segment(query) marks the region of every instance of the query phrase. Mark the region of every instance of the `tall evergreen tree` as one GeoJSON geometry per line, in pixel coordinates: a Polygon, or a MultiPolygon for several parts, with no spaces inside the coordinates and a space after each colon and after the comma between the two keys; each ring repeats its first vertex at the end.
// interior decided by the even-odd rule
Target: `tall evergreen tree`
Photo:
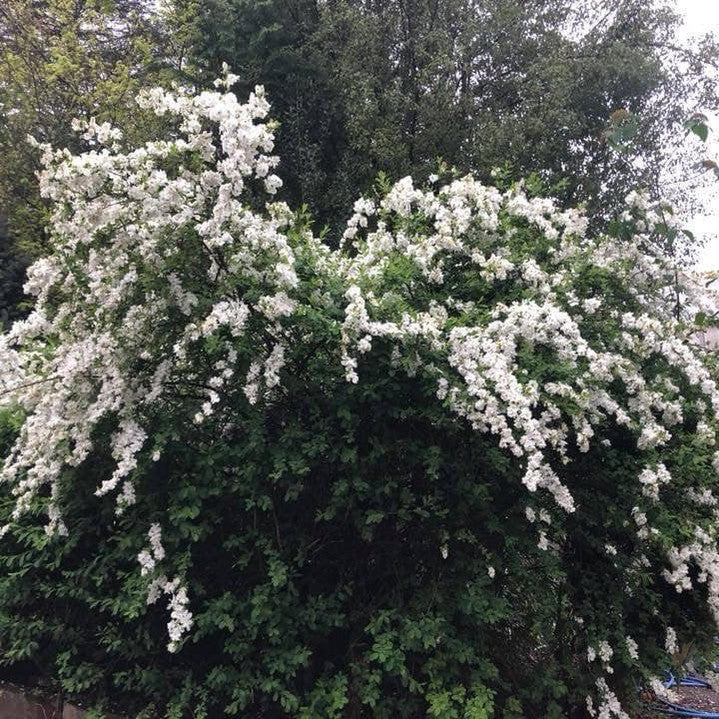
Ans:
{"type": "MultiPolygon", "coordinates": [[[[283,158],[282,172],[290,200],[307,202],[320,222],[340,227],[347,212],[353,184],[369,187],[379,170],[393,177],[431,174],[438,157],[462,171],[470,170],[485,178],[500,165],[512,179],[537,170],[550,185],[564,179],[561,197],[565,202],[586,202],[591,216],[605,215],[636,183],[650,186],[669,169],[695,161],[693,155],[675,146],[684,120],[696,110],[716,103],[717,93],[706,67],[717,47],[709,38],[689,49],[675,40],[681,19],[661,1],[629,0],[591,4],[582,0],[382,0],[262,0],[214,0],[201,4],[176,0],[175,10],[190,27],[193,73],[205,81],[216,75],[223,61],[241,75],[245,91],[258,82],[266,85],[279,126],[278,145],[283,158]],[[624,108],[640,121],[631,162],[619,161],[604,138],[610,113],[624,108]]],[[[673,197],[680,205],[689,198],[673,197]]]]}

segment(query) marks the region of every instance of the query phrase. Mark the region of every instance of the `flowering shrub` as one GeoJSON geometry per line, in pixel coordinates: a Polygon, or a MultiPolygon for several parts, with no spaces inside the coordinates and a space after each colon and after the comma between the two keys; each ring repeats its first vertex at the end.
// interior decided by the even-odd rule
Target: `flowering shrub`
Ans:
{"type": "Polygon", "coordinates": [[[619,701],[632,700],[635,679],[650,681],[689,641],[712,636],[719,613],[719,556],[716,549],[716,432],[719,394],[708,363],[688,341],[695,291],[679,282],[654,249],[653,234],[671,229],[666,210],[634,194],[610,237],[589,237],[581,211],[561,209],[521,185],[501,191],[464,176],[417,189],[409,177],[357,201],[338,250],[312,234],[309,218],[272,199],[279,186],[268,109],[261,87],[242,105],[230,91],[229,73],[214,92],[147,91],[138,102],[175,122],[174,135],[131,150],[108,125],[77,124],[97,149],[78,156],[43,146],[42,193],[54,202],[53,253],[30,268],[26,290],[36,296],[36,310],[0,339],[3,432],[0,639],[2,662],[56,675],[66,690],[121,697],[129,707],[170,716],[367,717],[626,716],[619,701]]]}

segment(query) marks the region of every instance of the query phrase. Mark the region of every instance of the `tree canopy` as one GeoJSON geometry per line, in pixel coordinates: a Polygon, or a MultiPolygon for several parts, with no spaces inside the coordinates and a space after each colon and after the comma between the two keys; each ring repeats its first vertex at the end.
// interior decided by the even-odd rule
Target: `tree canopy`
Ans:
{"type": "Polygon", "coordinates": [[[75,150],[84,149],[69,127],[75,116],[97,116],[144,138],[151,130],[135,117],[132,99],[138,88],[174,78],[206,86],[226,61],[240,76],[240,90],[246,94],[258,82],[266,87],[278,125],[277,141],[283,160],[283,199],[308,206],[318,227],[329,226],[328,242],[335,242],[358,189],[367,191],[380,171],[395,180],[407,174],[424,179],[444,163],[488,181],[497,170],[512,180],[537,172],[562,204],[584,204],[591,221],[608,219],[631,187],[645,186],[655,198],[670,193],[677,208],[688,208],[695,202],[696,154],[679,141],[685,121],[696,111],[717,106],[716,88],[711,70],[717,53],[714,39],[708,37],[687,46],[677,39],[680,18],[659,0],[596,4],[578,0],[485,0],[392,0],[385,2],[294,0],[172,0],[160,5],[144,1],[8,0],[0,11],[0,147],[5,158],[0,173],[0,217],[4,223],[3,316],[17,316],[26,261],[46,251],[45,230],[48,213],[37,192],[38,157],[24,141],[27,135],[75,150]],[[636,128],[630,161],[621,161],[606,138],[609,116],[616,111],[628,111],[636,128]]]}
{"type": "MultiPolygon", "coordinates": [[[[265,86],[280,125],[277,135],[288,199],[308,204],[320,225],[340,226],[357,187],[367,190],[380,170],[397,179],[407,174],[424,178],[436,170],[437,158],[488,181],[494,168],[503,168],[513,180],[538,171],[564,203],[585,203],[590,217],[608,217],[631,188],[643,185],[656,195],[655,183],[678,164],[688,175],[696,157],[676,147],[683,123],[695,110],[717,106],[717,93],[710,69],[716,56],[715,41],[709,37],[689,48],[676,39],[681,18],[664,3],[635,0],[599,4],[573,0],[485,0],[448,0],[331,1],[213,0],[200,5],[177,0],[189,40],[191,67],[206,83],[226,61],[238,73],[244,93],[259,82],[265,86]],[[625,109],[640,119],[632,164],[620,163],[604,138],[611,112],[625,109]]],[[[677,205],[690,201],[672,188],[677,205]]]]}

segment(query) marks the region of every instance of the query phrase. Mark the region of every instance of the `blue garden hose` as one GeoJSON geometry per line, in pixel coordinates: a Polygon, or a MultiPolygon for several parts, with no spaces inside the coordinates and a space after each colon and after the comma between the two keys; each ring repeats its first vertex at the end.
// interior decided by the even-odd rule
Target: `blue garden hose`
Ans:
{"type": "MultiPolygon", "coordinates": [[[[687,675],[677,680],[671,671],[668,670],[665,672],[666,678],[663,684],[665,688],[670,688],[674,686],[698,687],[711,688],[710,682],[703,678],[693,675],[687,675]]],[[[717,668],[718,663],[713,666],[717,668]]]]}
{"type": "MultiPolygon", "coordinates": [[[[649,706],[649,710],[671,716],[684,717],[694,717],[698,719],[719,719],[719,712],[708,711],[695,709],[673,703],[657,698],[658,703],[649,706]]],[[[676,686],[708,688],[712,686],[706,679],[693,675],[687,675],[677,680],[672,671],[666,670],[665,674],[666,678],[663,684],[665,688],[670,688],[676,686]]],[[[719,661],[713,665],[715,669],[719,666],[719,661]]]]}
{"type": "Polygon", "coordinates": [[[680,705],[675,704],[659,699],[658,704],[649,706],[649,710],[673,716],[686,717],[695,717],[699,719],[719,719],[719,713],[715,712],[693,709],[680,705]]]}
{"type": "MultiPolygon", "coordinates": [[[[650,704],[647,708],[651,711],[660,713],[671,716],[701,719],[719,719],[719,712],[700,710],[672,703],[657,697],[656,703],[650,704]]],[[[702,677],[694,675],[686,675],[677,680],[671,671],[666,670],[665,674],[666,678],[663,683],[664,687],[668,689],[674,686],[694,687],[705,688],[711,688],[710,682],[702,677]]],[[[712,663],[712,667],[715,671],[719,671],[719,661],[712,663]]],[[[719,637],[714,638],[715,643],[719,645],[719,637]]]]}
{"type": "Polygon", "coordinates": [[[719,713],[711,712],[706,712],[699,710],[693,710],[685,708],[678,709],[668,708],[661,706],[649,706],[650,711],[656,712],[672,716],[699,719],[719,719],[719,713]]]}

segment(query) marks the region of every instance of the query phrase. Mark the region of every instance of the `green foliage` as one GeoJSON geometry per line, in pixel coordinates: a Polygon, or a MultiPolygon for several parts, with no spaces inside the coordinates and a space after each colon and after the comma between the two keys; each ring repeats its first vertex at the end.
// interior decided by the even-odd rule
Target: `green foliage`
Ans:
{"type": "Polygon", "coordinates": [[[694,114],[685,124],[686,129],[696,135],[704,142],[707,140],[709,131],[707,123],[707,118],[701,114],[694,114]]]}
{"type": "Polygon", "coordinates": [[[628,150],[631,141],[636,138],[638,131],[638,123],[636,117],[625,110],[617,110],[610,115],[610,125],[609,129],[605,131],[605,138],[612,148],[620,152],[624,152],[628,150]]]}
{"type": "Polygon", "coordinates": [[[8,236],[6,225],[0,222],[0,328],[7,326],[15,319],[23,315],[23,295],[22,286],[24,282],[26,268],[29,262],[29,258],[17,248],[8,236]]]}
{"type": "Polygon", "coordinates": [[[71,127],[72,119],[94,116],[100,122],[108,121],[124,130],[132,140],[145,135],[150,117],[142,119],[133,99],[140,87],[154,84],[170,74],[170,56],[162,50],[166,44],[161,27],[142,0],[110,0],[106,2],[75,0],[51,0],[44,2],[5,0],[0,8],[0,153],[3,159],[0,168],[0,317],[2,323],[23,313],[21,285],[28,258],[34,259],[48,251],[46,232],[49,210],[39,191],[36,173],[40,168],[38,152],[26,142],[29,135],[42,142],[77,151],[86,148],[71,127]]]}

